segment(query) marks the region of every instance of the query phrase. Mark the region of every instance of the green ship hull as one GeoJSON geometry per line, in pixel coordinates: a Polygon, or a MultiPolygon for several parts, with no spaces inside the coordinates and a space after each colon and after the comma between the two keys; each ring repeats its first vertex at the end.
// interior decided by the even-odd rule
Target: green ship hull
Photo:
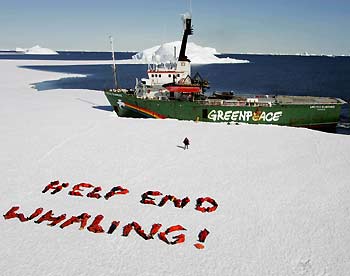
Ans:
{"type": "Polygon", "coordinates": [[[274,99],[273,103],[266,101],[258,104],[252,103],[214,99],[185,101],[181,100],[142,99],[137,97],[128,91],[118,90],[107,90],[105,95],[119,117],[148,118],[154,118],[163,119],[167,118],[208,122],[226,122],[256,124],[265,124],[322,129],[327,129],[331,130],[335,128],[339,120],[341,105],[345,102],[340,99],[321,97],[281,96],[269,96],[274,99]]]}

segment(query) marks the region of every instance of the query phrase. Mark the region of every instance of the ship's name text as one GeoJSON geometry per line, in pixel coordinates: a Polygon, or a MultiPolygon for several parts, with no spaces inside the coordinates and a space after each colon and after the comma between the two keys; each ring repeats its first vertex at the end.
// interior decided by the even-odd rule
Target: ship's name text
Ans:
{"type": "Polygon", "coordinates": [[[283,114],[282,111],[272,112],[258,111],[252,112],[254,111],[234,111],[230,110],[226,111],[218,110],[211,110],[208,115],[208,119],[209,119],[213,121],[241,121],[246,122],[253,121],[274,122],[278,122],[283,114]]]}

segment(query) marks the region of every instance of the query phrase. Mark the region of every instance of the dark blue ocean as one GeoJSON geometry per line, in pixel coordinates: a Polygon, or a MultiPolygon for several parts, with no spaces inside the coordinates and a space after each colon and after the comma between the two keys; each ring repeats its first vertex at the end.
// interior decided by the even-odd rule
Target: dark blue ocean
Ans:
{"type": "MultiPolygon", "coordinates": [[[[192,73],[199,72],[202,77],[209,80],[210,88],[206,93],[211,93],[215,91],[232,91],[236,93],[303,95],[337,97],[350,103],[350,57],[306,56],[271,55],[224,54],[219,57],[228,57],[250,61],[250,63],[240,64],[224,64],[192,65],[192,73]]],[[[87,77],[79,78],[63,78],[58,80],[41,82],[34,85],[39,93],[49,92],[53,89],[89,89],[102,91],[113,86],[113,77],[111,65],[95,65],[67,65],[23,66],[29,69],[59,72],[79,74],[83,74],[87,77]]],[[[66,51],[54,56],[36,55],[24,55],[11,52],[0,52],[0,59],[54,60],[111,60],[111,52],[78,52],[66,51]]],[[[126,88],[134,86],[136,78],[146,77],[147,65],[129,65],[118,65],[118,80],[121,86],[126,88]]],[[[340,123],[337,128],[337,134],[350,134],[349,111],[349,105],[345,104],[342,109],[340,123]]],[[[131,52],[117,52],[115,57],[119,60],[131,58],[135,53],[131,52]]]]}

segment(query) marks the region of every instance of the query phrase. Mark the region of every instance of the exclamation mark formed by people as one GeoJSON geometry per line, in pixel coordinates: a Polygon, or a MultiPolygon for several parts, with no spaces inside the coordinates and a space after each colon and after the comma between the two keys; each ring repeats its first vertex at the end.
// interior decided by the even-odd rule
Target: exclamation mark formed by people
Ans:
{"type": "Polygon", "coordinates": [[[198,249],[204,249],[204,247],[205,247],[203,243],[204,243],[207,237],[210,232],[205,228],[206,229],[201,230],[199,234],[198,235],[198,241],[201,243],[195,243],[194,246],[198,249]]]}

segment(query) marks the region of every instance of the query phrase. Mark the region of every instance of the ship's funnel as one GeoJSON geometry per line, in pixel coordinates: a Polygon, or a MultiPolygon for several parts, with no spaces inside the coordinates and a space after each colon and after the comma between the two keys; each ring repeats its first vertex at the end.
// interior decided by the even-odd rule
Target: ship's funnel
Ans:
{"type": "Polygon", "coordinates": [[[193,34],[193,29],[191,23],[191,14],[189,13],[185,13],[187,14],[182,15],[182,19],[184,23],[184,32],[181,47],[178,61],[186,61],[190,62],[186,55],[186,48],[187,44],[188,36],[193,34]]]}
{"type": "MultiPolygon", "coordinates": [[[[191,21],[192,17],[191,13],[187,12],[188,13],[182,14],[182,19],[184,26],[184,30],[188,29],[187,28],[187,24],[186,23],[189,18],[191,21]]],[[[190,25],[189,27],[191,27],[190,25]]]]}

